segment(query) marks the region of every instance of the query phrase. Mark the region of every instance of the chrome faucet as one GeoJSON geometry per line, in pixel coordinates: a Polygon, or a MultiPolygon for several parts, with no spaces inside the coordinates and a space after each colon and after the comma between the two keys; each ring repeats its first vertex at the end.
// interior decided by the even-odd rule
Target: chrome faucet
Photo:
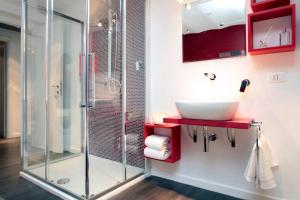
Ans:
{"type": "Polygon", "coordinates": [[[212,73],[204,73],[204,76],[209,78],[211,80],[215,80],[216,79],[216,75],[212,73]]]}

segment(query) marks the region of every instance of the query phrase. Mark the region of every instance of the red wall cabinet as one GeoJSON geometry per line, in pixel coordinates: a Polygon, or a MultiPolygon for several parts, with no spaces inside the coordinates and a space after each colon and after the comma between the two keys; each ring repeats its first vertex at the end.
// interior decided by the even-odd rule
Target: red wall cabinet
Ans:
{"type": "MultiPolygon", "coordinates": [[[[271,9],[253,13],[248,15],[248,52],[252,55],[266,54],[290,51],[294,51],[296,47],[296,8],[295,4],[291,4],[293,5],[289,5],[271,9]],[[290,43],[287,45],[281,45],[269,47],[261,47],[257,48],[257,41],[254,41],[254,37],[256,33],[254,24],[260,22],[265,21],[265,25],[271,27],[273,22],[275,27],[279,25],[275,23],[277,19],[279,24],[280,18],[287,16],[290,16],[290,20],[287,25],[291,28],[290,37],[290,43]],[[256,42],[256,45],[254,45],[254,42],[256,42]],[[273,19],[272,22],[269,20],[273,19]]],[[[276,39],[278,40],[282,37],[276,36],[276,39]]],[[[281,27],[285,27],[284,23],[281,27]]]]}
{"type": "Polygon", "coordinates": [[[278,7],[288,5],[290,4],[290,0],[265,0],[261,1],[255,0],[251,0],[251,6],[253,11],[255,12],[278,7]]]}

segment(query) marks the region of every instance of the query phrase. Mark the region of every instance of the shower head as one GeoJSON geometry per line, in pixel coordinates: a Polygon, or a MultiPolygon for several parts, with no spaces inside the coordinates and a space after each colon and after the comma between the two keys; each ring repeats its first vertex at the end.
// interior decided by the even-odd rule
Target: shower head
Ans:
{"type": "Polygon", "coordinates": [[[109,26],[109,24],[108,19],[102,19],[98,21],[97,26],[102,29],[104,30],[108,30],[109,26]]]}
{"type": "Polygon", "coordinates": [[[111,17],[111,22],[108,18],[100,19],[97,23],[97,27],[101,28],[103,30],[109,30],[110,24],[114,26],[118,21],[118,17],[117,13],[113,13],[113,15],[111,17]]]}

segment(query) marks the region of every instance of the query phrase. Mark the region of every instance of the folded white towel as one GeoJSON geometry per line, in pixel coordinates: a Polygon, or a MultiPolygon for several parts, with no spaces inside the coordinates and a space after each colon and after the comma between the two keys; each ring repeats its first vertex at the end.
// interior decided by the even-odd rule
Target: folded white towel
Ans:
{"type": "Polygon", "coordinates": [[[275,187],[276,187],[276,185],[272,171],[272,168],[278,165],[273,155],[269,144],[263,134],[261,134],[258,143],[258,150],[256,143],[254,144],[250,158],[247,167],[245,171],[245,177],[248,182],[256,182],[257,186],[261,188],[262,189],[271,189],[275,187]],[[257,158],[258,155],[258,160],[257,158]]]}
{"type": "Polygon", "coordinates": [[[148,136],[145,140],[145,145],[150,148],[158,150],[164,150],[168,149],[168,146],[169,138],[164,136],[155,135],[152,135],[148,136]]]}
{"type": "Polygon", "coordinates": [[[144,155],[147,157],[156,159],[161,160],[165,160],[169,158],[171,154],[171,152],[167,150],[160,150],[162,151],[157,150],[147,147],[144,150],[144,155]]]}

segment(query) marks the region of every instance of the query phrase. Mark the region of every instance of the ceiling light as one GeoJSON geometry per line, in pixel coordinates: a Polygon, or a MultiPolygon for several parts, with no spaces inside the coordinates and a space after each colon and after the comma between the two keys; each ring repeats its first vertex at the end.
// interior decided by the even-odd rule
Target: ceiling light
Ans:
{"type": "Polygon", "coordinates": [[[177,3],[183,4],[184,0],[176,0],[179,2],[177,3]]]}
{"type": "Polygon", "coordinates": [[[191,5],[189,4],[185,4],[185,8],[188,10],[192,9],[191,8],[191,5]]]}
{"type": "Polygon", "coordinates": [[[101,21],[99,21],[97,25],[98,27],[102,27],[103,25],[101,21]]]}

